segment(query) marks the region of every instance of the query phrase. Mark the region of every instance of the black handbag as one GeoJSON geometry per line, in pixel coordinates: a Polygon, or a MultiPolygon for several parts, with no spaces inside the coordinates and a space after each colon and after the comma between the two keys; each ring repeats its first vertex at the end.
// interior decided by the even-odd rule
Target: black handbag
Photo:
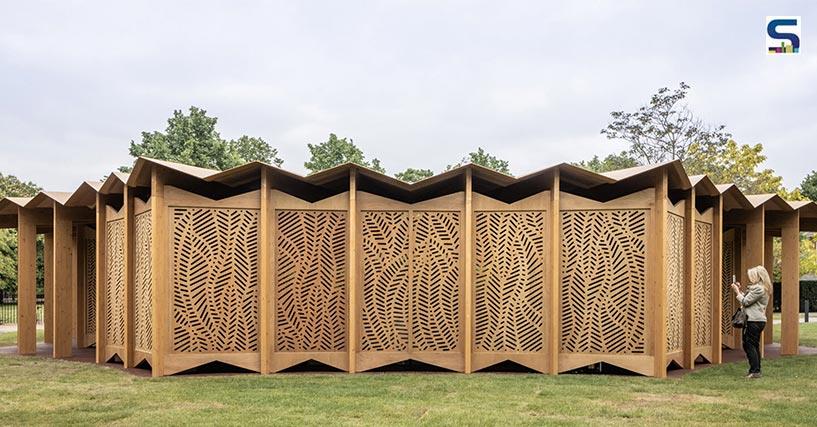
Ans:
{"type": "Polygon", "coordinates": [[[743,307],[741,307],[733,314],[731,322],[733,327],[739,329],[743,329],[745,326],[748,319],[747,315],[743,309],[743,307]]]}

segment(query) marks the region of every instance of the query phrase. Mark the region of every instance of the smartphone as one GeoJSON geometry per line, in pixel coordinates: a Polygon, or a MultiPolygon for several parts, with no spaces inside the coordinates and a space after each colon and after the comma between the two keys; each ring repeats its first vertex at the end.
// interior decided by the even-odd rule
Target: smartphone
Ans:
{"type": "Polygon", "coordinates": [[[736,275],[733,274],[732,277],[732,283],[735,284],[736,282],[736,275]]]}

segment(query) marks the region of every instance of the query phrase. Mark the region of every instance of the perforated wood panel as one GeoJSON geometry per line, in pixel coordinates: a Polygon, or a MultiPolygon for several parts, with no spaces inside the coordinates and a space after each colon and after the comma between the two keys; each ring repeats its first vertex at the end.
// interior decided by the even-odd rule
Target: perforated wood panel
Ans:
{"type": "Polygon", "coordinates": [[[620,209],[616,210],[581,210],[561,212],[562,241],[561,252],[561,351],[567,353],[645,353],[646,253],[647,211],[636,209],[620,209]]]}
{"type": "Polygon", "coordinates": [[[420,351],[450,351],[457,348],[460,336],[459,319],[460,281],[461,272],[460,261],[460,212],[450,212],[413,211],[412,216],[412,223],[414,238],[411,260],[412,266],[411,287],[412,349],[420,351]]]}
{"type": "Polygon", "coordinates": [[[85,302],[86,308],[85,315],[85,328],[87,339],[91,339],[87,343],[94,343],[96,330],[96,240],[85,239],[85,273],[86,283],[85,302]]]}
{"type": "Polygon", "coordinates": [[[712,270],[713,266],[712,257],[712,225],[701,221],[695,221],[695,228],[695,287],[694,294],[695,304],[694,308],[695,330],[695,346],[709,346],[712,341],[712,270]]]}
{"type": "MultiPolygon", "coordinates": [[[[731,336],[734,331],[731,322],[731,318],[736,308],[736,301],[731,286],[733,275],[736,275],[735,260],[735,253],[736,247],[734,238],[728,238],[725,235],[722,244],[722,291],[721,295],[722,301],[722,315],[721,328],[723,335],[731,336]]],[[[727,340],[724,340],[725,345],[727,340]]]]}
{"type": "Polygon", "coordinates": [[[106,338],[108,344],[116,346],[124,346],[124,326],[125,290],[124,277],[124,248],[125,230],[123,218],[107,222],[106,233],[106,265],[107,269],[105,290],[106,296],[105,316],[106,320],[106,338]]]}
{"type": "Polygon", "coordinates": [[[177,352],[253,352],[258,350],[258,211],[249,209],[172,208],[173,286],[173,314],[174,320],[172,338],[173,350],[177,352]]]}
{"type": "Polygon", "coordinates": [[[667,279],[666,292],[667,316],[666,320],[667,332],[667,351],[672,352],[681,350],[683,344],[684,280],[684,242],[685,226],[683,217],[670,213],[667,217],[667,233],[666,246],[667,262],[666,269],[667,279]]]}
{"type": "Polygon", "coordinates": [[[276,319],[277,325],[276,350],[281,352],[292,351],[303,352],[342,351],[346,350],[347,216],[347,212],[335,211],[278,210],[276,214],[277,227],[276,250],[276,284],[277,302],[276,319]]]}
{"type": "Polygon", "coordinates": [[[134,216],[134,311],[134,327],[135,349],[148,352],[152,349],[152,314],[151,310],[152,302],[151,257],[151,212],[147,211],[134,216]]]}
{"type": "Polygon", "coordinates": [[[545,212],[475,212],[474,268],[475,324],[474,344],[477,351],[501,352],[537,352],[543,349],[543,310],[544,252],[545,212]]]}
{"type": "Polygon", "coordinates": [[[407,351],[409,339],[409,257],[410,251],[409,238],[409,215],[407,211],[362,211],[361,215],[362,245],[362,265],[361,344],[360,351],[407,351]]]}

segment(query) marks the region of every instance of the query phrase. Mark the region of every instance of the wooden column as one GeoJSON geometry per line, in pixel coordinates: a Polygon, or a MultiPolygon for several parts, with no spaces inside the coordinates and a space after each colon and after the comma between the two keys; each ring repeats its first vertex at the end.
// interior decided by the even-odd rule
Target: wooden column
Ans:
{"type": "Polygon", "coordinates": [[[696,208],[695,210],[696,196],[695,189],[691,188],[687,196],[685,203],[684,219],[685,223],[684,229],[685,233],[684,240],[684,257],[683,298],[684,302],[683,325],[683,350],[682,359],[684,368],[689,369],[694,369],[695,351],[695,319],[694,315],[695,295],[695,278],[696,270],[695,255],[696,235],[695,230],[696,208]]]}
{"type": "Polygon", "coordinates": [[[722,363],[722,342],[723,338],[721,326],[722,318],[722,280],[723,266],[722,262],[723,246],[723,221],[722,196],[718,196],[713,208],[712,247],[712,276],[711,283],[713,287],[712,298],[712,357],[711,364],[718,364],[722,363]]]}
{"type": "MultiPolygon", "coordinates": [[[[764,266],[768,272],[772,281],[774,277],[773,273],[774,269],[774,253],[773,249],[774,245],[774,235],[766,233],[764,239],[764,266]]],[[[766,316],[767,320],[764,330],[764,345],[769,345],[773,343],[774,320],[773,318],[774,306],[773,295],[770,295],[766,310],[766,316]]]]}
{"type": "Polygon", "coordinates": [[[134,258],[135,254],[134,231],[134,198],[133,189],[125,185],[123,195],[124,229],[124,326],[125,333],[124,342],[124,346],[123,365],[127,368],[135,367],[135,357],[134,353],[135,347],[135,309],[134,258]]]}
{"type": "Polygon", "coordinates": [[[78,328],[79,326],[77,322],[78,304],[78,296],[79,280],[77,267],[78,263],[78,239],[76,227],[72,227],[70,264],[71,276],[71,330],[72,339],[78,339],[78,328]]]}
{"type": "Polygon", "coordinates": [[[44,233],[44,249],[43,253],[44,269],[44,342],[51,344],[53,343],[53,233],[44,233]]]}
{"type": "Polygon", "coordinates": [[[469,375],[472,371],[473,335],[474,327],[473,320],[474,300],[473,289],[473,198],[473,179],[471,167],[466,170],[464,223],[465,251],[464,261],[465,265],[464,274],[464,288],[465,292],[464,299],[465,310],[464,311],[465,316],[464,326],[465,324],[464,339],[465,344],[464,353],[464,372],[469,375]]]}
{"type": "Polygon", "coordinates": [[[546,244],[548,271],[546,278],[545,304],[547,316],[546,329],[547,327],[545,350],[548,358],[547,365],[548,373],[554,375],[559,373],[560,329],[560,276],[561,235],[560,210],[560,170],[556,168],[552,177],[549,212],[549,240],[546,244]]]}
{"type": "MultiPolygon", "coordinates": [[[[746,234],[745,251],[746,257],[742,259],[743,264],[741,270],[741,276],[745,279],[741,282],[741,286],[744,292],[749,284],[748,269],[758,266],[763,265],[765,261],[764,253],[765,249],[765,207],[762,205],[748,213],[746,224],[746,234]]],[[[761,355],[763,355],[765,350],[765,346],[761,344],[761,355]]],[[[761,343],[765,343],[765,335],[761,339],[761,343]]],[[[738,341],[741,336],[738,335],[738,341]]]]}
{"type": "Polygon", "coordinates": [[[106,218],[106,208],[105,195],[97,192],[96,199],[96,263],[96,290],[95,294],[96,298],[96,307],[95,311],[96,319],[96,325],[95,329],[96,333],[95,345],[96,351],[96,363],[105,363],[106,332],[105,311],[106,297],[105,293],[106,271],[106,227],[107,223],[106,218]]]}
{"type": "Polygon", "coordinates": [[[797,211],[786,214],[782,230],[782,272],[781,295],[781,346],[780,351],[781,355],[797,355],[799,351],[799,281],[800,277],[799,262],[800,256],[799,252],[800,246],[799,237],[800,233],[799,224],[799,212],[797,211]]]}
{"type": "Polygon", "coordinates": [[[22,208],[18,208],[18,224],[17,233],[18,243],[18,269],[17,314],[17,341],[18,353],[22,355],[29,355],[36,354],[36,226],[32,211],[22,208]]]}
{"type": "Polygon", "coordinates": [[[154,377],[164,375],[165,367],[165,358],[169,350],[171,323],[172,319],[170,311],[171,303],[171,291],[172,281],[170,271],[170,256],[169,221],[165,197],[165,177],[160,171],[154,168],[151,175],[151,221],[152,225],[151,272],[153,289],[152,302],[152,338],[153,344],[151,360],[152,373],[154,377]]]}
{"type": "Polygon", "coordinates": [[[75,228],[75,245],[74,268],[77,285],[74,303],[75,309],[74,316],[77,327],[76,344],[78,348],[83,348],[87,347],[86,339],[87,333],[85,320],[87,309],[86,297],[87,287],[86,289],[87,280],[85,267],[86,263],[86,237],[84,234],[84,226],[80,225],[75,228]]]}
{"type": "Polygon", "coordinates": [[[654,363],[654,377],[665,378],[667,369],[666,350],[667,343],[666,306],[666,259],[666,234],[668,179],[667,173],[664,169],[656,179],[654,197],[654,205],[652,219],[653,230],[648,251],[653,255],[649,257],[647,267],[651,277],[649,294],[652,302],[649,307],[653,333],[652,340],[654,363]]]}
{"type": "Polygon", "coordinates": [[[358,344],[357,308],[358,304],[357,297],[357,285],[356,280],[358,276],[357,271],[358,267],[357,244],[358,227],[357,222],[358,211],[357,206],[357,169],[353,168],[350,172],[349,181],[349,204],[348,208],[349,246],[348,252],[349,256],[347,289],[348,295],[348,347],[349,355],[348,372],[352,373],[356,372],[356,356],[358,344]]]}
{"type": "Polygon", "coordinates": [[[54,313],[53,318],[54,322],[53,331],[54,335],[53,352],[53,358],[62,358],[71,356],[73,322],[74,318],[73,313],[72,265],[73,231],[72,222],[66,208],[54,201],[53,206],[53,259],[54,263],[53,280],[53,307],[54,313]]]}
{"type": "Polygon", "coordinates": [[[271,276],[272,268],[272,254],[271,209],[270,200],[271,196],[270,175],[269,171],[265,166],[261,173],[261,197],[259,233],[260,237],[259,258],[259,344],[261,353],[260,370],[262,374],[270,373],[271,344],[274,338],[274,320],[270,296],[272,284],[271,276]]]}

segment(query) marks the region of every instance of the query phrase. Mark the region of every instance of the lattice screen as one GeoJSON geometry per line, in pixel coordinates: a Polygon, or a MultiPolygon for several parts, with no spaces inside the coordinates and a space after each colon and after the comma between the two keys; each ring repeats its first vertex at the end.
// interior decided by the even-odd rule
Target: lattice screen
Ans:
{"type": "Polygon", "coordinates": [[[124,271],[124,243],[125,235],[124,218],[107,222],[106,233],[107,240],[106,257],[106,265],[107,269],[106,280],[106,338],[109,345],[123,346],[125,333],[124,329],[124,300],[125,294],[124,271]]]}
{"type": "Polygon", "coordinates": [[[645,353],[646,266],[645,261],[647,240],[646,235],[648,210],[624,209],[620,210],[586,210],[561,212],[562,239],[561,256],[561,351],[571,353],[645,353]]]}
{"type": "Polygon", "coordinates": [[[151,252],[151,212],[147,211],[134,216],[134,294],[135,298],[134,305],[135,312],[134,317],[134,328],[135,348],[144,351],[150,351],[152,347],[151,309],[152,305],[151,252]]]}
{"type": "Polygon", "coordinates": [[[361,315],[361,351],[407,351],[409,336],[409,215],[407,211],[362,211],[361,215],[362,247],[362,271],[363,277],[361,315]]]}
{"type": "Polygon", "coordinates": [[[736,301],[731,288],[732,278],[736,273],[734,252],[735,254],[735,241],[731,239],[724,239],[722,245],[722,303],[722,313],[721,330],[724,335],[733,335],[733,328],[731,322],[731,318],[736,308],[735,303],[736,301]]]}
{"type": "Polygon", "coordinates": [[[277,324],[276,351],[308,351],[313,352],[346,350],[347,219],[346,211],[280,210],[276,213],[277,226],[276,251],[277,291],[277,303],[276,318],[277,324]]]}
{"type": "Polygon", "coordinates": [[[712,337],[712,267],[712,225],[696,220],[695,241],[695,288],[694,292],[695,298],[694,312],[695,324],[695,346],[710,346],[712,337]]]}
{"type": "Polygon", "coordinates": [[[90,337],[94,337],[96,332],[96,246],[96,240],[85,239],[85,267],[86,289],[85,295],[86,313],[85,324],[86,335],[90,337]]]}
{"type": "Polygon", "coordinates": [[[460,212],[450,212],[413,211],[412,216],[412,224],[414,235],[413,249],[411,255],[412,272],[411,277],[411,322],[412,349],[420,351],[449,351],[457,349],[460,335],[459,320],[460,276],[460,212]]]}
{"type": "Polygon", "coordinates": [[[545,212],[475,212],[474,288],[475,298],[475,346],[477,351],[496,352],[537,352],[543,349],[544,263],[544,252],[545,212]]]}
{"type": "Polygon", "coordinates": [[[243,352],[258,351],[258,211],[246,209],[172,208],[173,244],[173,350],[177,352],[243,352]]]}
{"type": "Polygon", "coordinates": [[[666,287],[667,315],[666,321],[667,331],[667,352],[682,350],[683,342],[684,284],[684,240],[685,229],[683,217],[670,213],[667,217],[667,236],[666,243],[667,263],[666,267],[667,281],[666,287]]]}

